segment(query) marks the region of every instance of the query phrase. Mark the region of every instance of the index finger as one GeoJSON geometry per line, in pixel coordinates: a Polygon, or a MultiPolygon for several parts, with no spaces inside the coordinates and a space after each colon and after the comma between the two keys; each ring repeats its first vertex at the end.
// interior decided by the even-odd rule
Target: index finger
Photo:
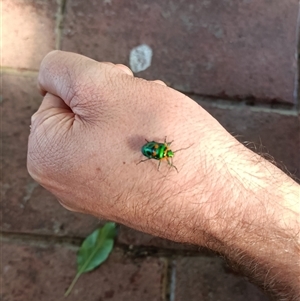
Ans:
{"type": "Polygon", "coordinates": [[[69,52],[55,50],[46,55],[41,64],[38,79],[38,85],[40,92],[44,95],[48,92],[59,97],[70,107],[72,107],[71,102],[75,95],[84,90],[88,90],[88,85],[93,86],[100,86],[100,91],[104,91],[101,88],[107,87],[108,79],[106,74],[115,74],[120,73],[124,74],[125,72],[118,68],[113,64],[109,63],[101,63],[81,55],[69,52]]]}

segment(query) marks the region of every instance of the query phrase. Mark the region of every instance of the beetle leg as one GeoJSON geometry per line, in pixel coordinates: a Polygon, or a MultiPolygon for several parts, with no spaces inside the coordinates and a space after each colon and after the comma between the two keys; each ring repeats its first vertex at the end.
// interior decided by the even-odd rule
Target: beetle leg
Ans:
{"type": "Polygon", "coordinates": [[[174,167],[176,170],[178,174],[179,172],[176,166],[174,165],[171,166],[174,167]]]}
{"type": "Polygon", "coordinates": [[[179,173],[178,169],[177,168],[173,163],[173,159],[172,157],[169,161],[169,159],[167,160],[169,165],[171,166],[169,167],[172,167],[176,169],[177,173],[179,173]]]}
{"type": "Polygon", "coordinates": [[[152,158],[149,158],[142,160],[135,164],[137,165],[143,162],[150,160],[152,158]]]}

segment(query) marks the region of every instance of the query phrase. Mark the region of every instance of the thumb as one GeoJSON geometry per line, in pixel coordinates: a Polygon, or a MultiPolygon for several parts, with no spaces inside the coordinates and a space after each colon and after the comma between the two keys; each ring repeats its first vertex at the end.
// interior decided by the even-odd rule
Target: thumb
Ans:
{"type": "Polygon", "coordinates": [[[35,125],[38,119],[40,124],[44,118],[45,119],[51,115],[53,114],[62,113],[67,113],[72,111],[70,109],[63,100],[59,97],[47,92],[44,97],[42,102],[38,110],[35,114],[32,115],[31,120],[31,126],[35,125]]]}
{"type": "Polygon", "coordinates": [[[72,111],[65,103],[61,98],[50,93],[46,93],[42,102],[37,112],[31,116],[31,135],[39,128],[42,123],[43,125],[40,130],[44,130],[49,129],[49,125],[54,126],[59,124],[61,127],[61,123],[63,120],[64,124],[73,123],[74,118],[74,114],[72,111]]]}
{"type": "Polygon", "coordinates": [[[123,77],[132,78],[128,69],[109,63],[100,63],[91,59],[78,54],[61,51],[53,51],[46,55],[41,64],[38,79],[39,88],[43,94],[48,92],[57,96],[65,102],[68,107],[77,115],[85,119],[91,118],[98,109],[102,112],[103,108],[103,104],[110,100],[114,100],[118,90],[116,86],[120,85],[118,78],[123,77]]]}

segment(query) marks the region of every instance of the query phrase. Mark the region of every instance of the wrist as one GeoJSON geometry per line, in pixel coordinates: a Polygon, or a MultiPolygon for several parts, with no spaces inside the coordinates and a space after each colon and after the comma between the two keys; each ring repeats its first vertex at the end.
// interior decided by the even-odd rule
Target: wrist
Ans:
{"type": "Polygon", "coordinates": [[[224,153],[226,165],[223,186],[218,186],[219,196],[215,197],[215,201],[210,208],[211,212],[208,225],[209,233],[213,239],[207,241],[207,246],[216,251],[226,256],[233,264],[237,264],[238,269],[258,283],[264,283],[264,288],[272,291],[277,297],[289,291],[290,295],[299,293],[298,286],[299,279],[294,279],[299,271],[299,264],[294,260],[300,256],[299,228],[299,186],[275,166],[238,143],[230,152],[224,153]]]}
{"type": "Polygon", "coordinates": [[[243,236],[243,243],[248,247],[248,239],[256,239],[263,235],[267,236],[276,229],[276,231],[289,232],[294,231],[295,236],[299,231],[299,187],[297,184],[274,165],[237,142],[226,153],[225,149],[221,160],[224,164],[223,172],[220,174],[223,180],[216,183],[216,193],[211,202],[209,219],[211,219],[210,226],[210,230],[214,236],[223,241],[233,241],[235,235],[243,236]]]}

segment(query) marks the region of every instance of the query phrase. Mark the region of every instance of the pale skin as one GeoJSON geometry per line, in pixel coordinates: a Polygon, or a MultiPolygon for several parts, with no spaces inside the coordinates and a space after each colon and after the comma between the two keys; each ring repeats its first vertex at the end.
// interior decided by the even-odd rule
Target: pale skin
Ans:
{"type": "Polygon", "coordinates": [[[28,170],[33,178],[57,197],[62,205],[70,210],[81,212],[117,222],[148,233],[180,242],[205,246],[221,254],[246,275],[279,300],[296,300],[300,299],[299,185],[271,163],[249,150],[226,131],[210,114],[188,97],[168,87],[162,81],[148,81],[136,78],[126,66],[98,62],[76,54],[54,51],[47,55],[42,62],[38,79],[39,87],[44,98],[39,110],[33,115],[28,148],[28,170]],[[175,154],[173,161],[179,172],[163,161],[158,172],[156,159],[136,164],[143,159],[140,149],[145,140],[163,142],[165,137],[172,142],[172,150],[189,147],[175,154]]]}

